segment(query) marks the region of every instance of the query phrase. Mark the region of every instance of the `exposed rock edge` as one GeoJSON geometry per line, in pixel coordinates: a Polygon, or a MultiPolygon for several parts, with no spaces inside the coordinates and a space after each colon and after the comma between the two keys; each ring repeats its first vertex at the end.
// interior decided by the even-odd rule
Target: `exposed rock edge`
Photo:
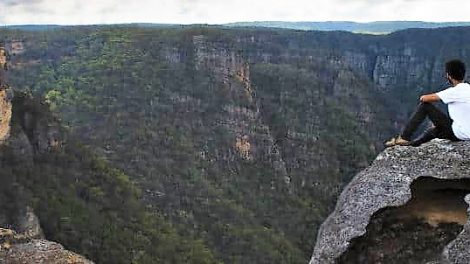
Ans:
{"type": "Polygon", "coordinates": [[[60,244],[42,239],[29,238],[27,234],[19,234],[9,229],[0,228],[0,264],[40,263],[57,264],[93,264],[93,262],[79,255],[64,249],[60,244]]]}

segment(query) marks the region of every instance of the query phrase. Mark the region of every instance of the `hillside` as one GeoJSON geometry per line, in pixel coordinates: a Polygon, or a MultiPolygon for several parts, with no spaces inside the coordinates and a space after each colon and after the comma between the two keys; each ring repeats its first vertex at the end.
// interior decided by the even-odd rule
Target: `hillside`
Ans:
{"type": "MultiPolygon", "coordinates": [[[[201,258],[229,263],[305,263],[309,259],[317,229],[332,208],[339,192],[357,171],[364,169],[381,148],[382,140],[398,129],[416,101],[417,94],[440,88],[442,66],[447,58],[459,57],[468,61],[468,28],[408,30],[384,36],[357,35],[345,32],[301,32],[291,30],[223,29],[218,27],[143,28],[135,26],[67,27],[44,31],[1,30],[1,34],[11,48],[10,84],[17,90],[27,91],[45,100],[73,137],[92,153],[90,155],[102,161],[114,172],[125,174],[128,179],[126,186],[134,184],[143,192],[135,200],[139,213],[121,207],[122,218],[140,214],[142,205],[162,223],[170,223],[175,236],[198,248],[190,252],[204,254],[201,258]]],[[[66,233],[62,229],[53,229],[46,235],[100,263],[114,263],[112,257],[99,252],[87,253],[88,248],[80,243],[80,233],[66,233]]],[[[45,214],[51,213],[47,208],[35,207],[45,214]]],[[[152,254],[153,248],[145,248],[142,252],[152,254]]],[[[123,247],[118,255],[130,252],[123,247]]],[[[43,187],[30,187],[40,193],[43,187]]],[[[55,216],[39,216],[58,220],[55,216]]],[[[119,194],[112,201],[121,199],[119,194]]],[[[100,212],[97,216],[106,219],[100,212]]]]}
{"type": "MultiPolygon", "coordinates": [[[[154,263],[162,260],[166,262],[183,263],[190,259],[196,263],[215,263],[213,256],[200,240],[179,235],[174,227],[159,214],[148,212],[140,202],[141,192],[129,179],[127,175],[97,155],[88,147],[80,143],[73,135],[69,135],[46,105],[24,93],[15,92],[9,104],[2,104],[2,111],[10,105],[11,113],[10,131],[0,146],[0,176],[2,183],[0,189],[0,226],[15,229],[19,234],[19,243],[10,242],[7,255],[1,246],[0,258],[8,263],[15,260],[24,263],[33,252],[41,252],[41,247],[37,243],[43,244],[42,248],[44,256],[58,254],[60,250],[56,244],[35,239],[45,236],[49,240],[60,242],[69,250],[78,252],[97,263],[154,263]]],[[[1,102],[9,101],[9,97],[1,96],[1,102]]]]}

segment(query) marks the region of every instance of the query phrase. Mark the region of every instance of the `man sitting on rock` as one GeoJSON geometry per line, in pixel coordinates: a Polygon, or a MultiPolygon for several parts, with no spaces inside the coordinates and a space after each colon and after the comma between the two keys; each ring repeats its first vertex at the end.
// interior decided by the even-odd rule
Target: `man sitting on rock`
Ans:
{"type": "Polygon", "coordinates": [[[464,82],[465,72],[465,64],[459,60],[451,60],[446,63],[445,67],[447,80],[453,86],[442,91],[436,93],[424,95],[420,97],[420,104],[400,135],[391,139],[385,143],[386,147],[398,145],[405,145],[418,146],[435,138],[448,139],[453,141],[466,140],[470,140],[470,84],[464,82]],[[412,136],[419,126],[427,117],[432,121],[433,126],[426,130],[421,136],[416,139],[412,140],[412,136]],[[431,103],[441,100],[448,105],[449,116],[448,116],[431,103]]]}

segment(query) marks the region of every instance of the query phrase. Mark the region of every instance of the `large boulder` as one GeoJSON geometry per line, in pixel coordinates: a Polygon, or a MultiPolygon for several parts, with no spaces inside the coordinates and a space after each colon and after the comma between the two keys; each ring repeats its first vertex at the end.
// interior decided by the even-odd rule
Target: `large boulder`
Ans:
{"type": "Polygon", "coordinates": [[[406,147],[398,146],[387,149],[377,156],[373,164],[361,172],[348,184],[340,196],[334,211],[321,226],[310,264],[347,263],[470,263],[470,226],[467,209],[470,202],[470,158],[470,142],[452,142],[437,139],[418,147],[406,147]]]}

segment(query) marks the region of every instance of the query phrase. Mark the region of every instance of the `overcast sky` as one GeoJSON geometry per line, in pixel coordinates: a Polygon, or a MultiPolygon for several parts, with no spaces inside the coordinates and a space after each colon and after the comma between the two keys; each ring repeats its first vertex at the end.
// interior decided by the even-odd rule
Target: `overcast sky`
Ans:
{"type": "Polygon", "coordinates": [[[11,24],[101,24],[139,22],[188,24],[195,23],[206,23],[213,24],[242,21],[356,21],[361,22],[395,20],[448,21],[470,21],[470,0],[281,0],[152,0],[27,0],[0,0],[0,25],[11,24]]]}

